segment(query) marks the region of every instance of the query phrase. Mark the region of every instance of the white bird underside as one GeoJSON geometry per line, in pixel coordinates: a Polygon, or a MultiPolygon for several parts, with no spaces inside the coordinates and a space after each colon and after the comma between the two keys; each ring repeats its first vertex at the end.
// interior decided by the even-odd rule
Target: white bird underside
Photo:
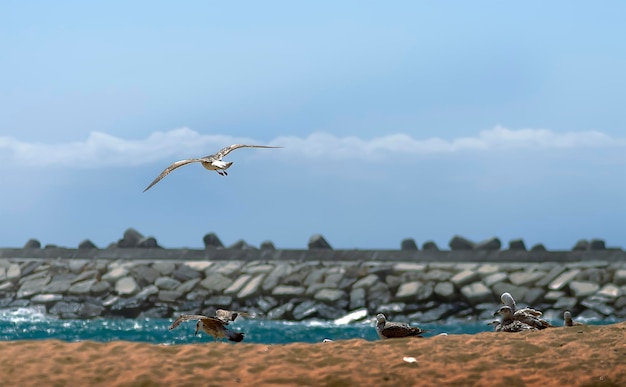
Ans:
{"type": "Polygon", "coordinates": [[[232,164],[232,162],[225,162],[221,159],[234,150],[241,148],[281,148],[283,147],[258,145],[238,144],[234,144],[223,148],[214,154],[199,158],[186,159],[174,162],[161,172],[161,174],[154,179],[152,183],[143,190],[145,192],[174,170],[182,166],[192,163],[197,162],[201,163],[203,167],[209,170],[215,171],[222,176],[227,175],[226,171],[232,164]]]}

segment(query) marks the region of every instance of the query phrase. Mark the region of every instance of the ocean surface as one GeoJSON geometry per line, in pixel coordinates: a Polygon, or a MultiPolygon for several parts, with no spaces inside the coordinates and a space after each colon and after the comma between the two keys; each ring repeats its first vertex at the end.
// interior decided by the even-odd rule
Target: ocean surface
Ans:
{"type": "MultiPolygon", "coordinates": [[[[195,321],[185,322],[172,331],[168,330],[173,319],[116,319],[64,320],[49,316],[37,309],[23,308],[0,309],[0,341],[57,339],[70,342],[86,340],[104,342],[119,340],[169,345],[212,342],[213,338],[202,333],[194,337],[195,321]]],[[[283,344],[299,342],[306,343],[317,343],[325,339],[340,340],[359,338],[371,341],[377,340],[374,320],[363,322],[345,324],[323,321],[294,322],[239,318],[228,327],[244,333],[246,343],[283,344]]],[[[452,334],[473,334],[493,330],[483,321],[456,321],[443,324],[419,324],[420,328],[432,330],[425,337],[443,333],[452,334]]],[[[615,321],[590,321],[589,324],[601,325],[611,323],[615,321]]],[[[556,325],[562,325],[562,321],[551,321],[556,325]]]]}

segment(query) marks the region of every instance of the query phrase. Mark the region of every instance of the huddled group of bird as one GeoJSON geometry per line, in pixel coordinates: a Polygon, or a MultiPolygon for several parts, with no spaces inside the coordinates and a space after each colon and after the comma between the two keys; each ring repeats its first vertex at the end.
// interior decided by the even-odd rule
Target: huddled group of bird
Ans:
{"type": "MultiPolygon", "coordinates": [[[[528,307],[518,309],[514,299],[510,293],[506,292],[501,295],[502,306],[495,312],[493,316],[500,316],[501,319],[490,322],[496,332],[510,332],[533,331],[555,327],[552,324],[542,318],[542,312],[528,307]]],[[[236,342],[241,342],[244,337],[244,333],[232,330],[227,326],[239,316],[248,317],[256,317],[251,313],[217,309],[214,318],[202,315],[183,314],[174,321],[168,329],[172,330],[185,321],[197,320],[195,334],[196,336],[200,330],[216,339],[226,339],[236,342]]],[[[383,313],[377,313],[375,328],[379,339],[387,339],[411,337],[421,337],[431,330],[426,330],[401,322],[394,322],[388,321],[383,313]]],[[[564,326],[579,326],[585,324],[572,320],[570,311],[564,311],[564,326]]],[[[333,341],[324,338],[324,342],[333,341]]]]}

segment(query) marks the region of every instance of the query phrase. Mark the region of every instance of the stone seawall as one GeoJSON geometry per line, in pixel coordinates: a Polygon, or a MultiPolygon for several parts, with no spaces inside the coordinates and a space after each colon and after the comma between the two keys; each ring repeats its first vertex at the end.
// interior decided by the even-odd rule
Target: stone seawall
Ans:
{"type": "Polygon", "coordinates": [[[626,254],[622,250],[550,252],[484,251],[258,250],[212,249],[199,250],[130,249],[50,249],[0,249],[0,308],[37,306],[60,318],[131,317],[149,317],[168,318],[182,313],[211,314],[215,308],[229,308],[255,312],[269,319],[300,320],[315,318],[333,320],[352,312],[361,319],[383,311],[392,319],[431,322],[451,318],[489,319],[497,308],[501,292],[510,292],[521,305],[528,305],[543,310],[547,319],[560,319],[564,310],[570,310],[575,316],[601,319],[626,317],[626,254]]]}

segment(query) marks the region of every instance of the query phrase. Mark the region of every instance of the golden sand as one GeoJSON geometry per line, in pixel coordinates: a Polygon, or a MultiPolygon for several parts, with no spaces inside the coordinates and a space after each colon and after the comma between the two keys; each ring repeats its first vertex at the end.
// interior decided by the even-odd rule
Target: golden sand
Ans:
{"type": "Polygon", "coordinates": [[[613,325],[553,328],[537,332],[505,333],[490,332],[471,335],[456,335],[401,339],[371,342],[358,339],[315,344],[295,344],[277,345],[212,343],[170,346],[118,341],[109,343],[87,342],[68,343],[56,340],[0,342],[0,385],[7,386],[328,386],[605,386],[626,386],[626,322],[613,325]]]}

